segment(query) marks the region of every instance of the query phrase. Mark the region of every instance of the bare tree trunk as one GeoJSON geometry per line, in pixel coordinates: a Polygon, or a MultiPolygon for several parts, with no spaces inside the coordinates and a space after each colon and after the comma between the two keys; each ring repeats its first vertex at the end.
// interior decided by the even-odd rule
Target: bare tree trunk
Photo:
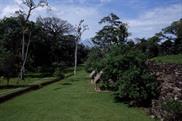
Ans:
{"type": "Polygon", "coordinates": [[[29,34],[29,38],[27,46],[26,51],[24,54],[24,58],[21,69],[21,76],[20,76],[23,81],[24,79],[25,66],[27,59],[28,53],[31,40],[31,33],[32,35],[31,31],[29,34]]]}
{"type": "MultiPolygon", "coordinates": [[[[22,49],[21,56],[21,60],[22,64],[21,62],[22,66],[25,58],[25,31],[23,29],[22,42],[22,49]]],[[[24,79],[23,75],[24,77],[24,68],[25,67],[21,66],[20,75],[20,79],[23,80],[24,79]]]]}
{"type": "MultiPolygon", "coordinates": [[[[25,79],[24,78],[25,66],[27,59],[28,52],[30,43],[31,32],[30,31],[29,38],[29,42],[28,40],[26,51],[25,50],[25,33],[26,29],[30,29],[26,27],[28,25],[26,25],[29,20],[30,16],[31,16],[31,12],[35,9],[39,7],[49,6],[48,5],[48,4],[47,0],[40,0],[38,4],[36,4],[35,5],[34,0],[26,0],[22,2],[24,3],[23,4],[27,7],[28,7],[28,13],[26,15],[24,23],[26,23],[21,27],[23,27],[23,31],[22,44],[22,51],[21,56],[22,62],[20,73],[19,75],[21,80],[25,79]]],[[[20,16],[22,14],[21,10],[20,12],[20,16]]]]}
{"type": "Polygon", "coordinates": [[[75,44],[75,64],[74,71],[74,75],[76,75],[77,71],[77,62],[78,56],[77,58],[78,50],[78,46],[79,42],[81,39],[81,37],[84,31],[86,31],[88,26],[87,25],[83,25],[84,20],[81,20],[79,23],[78,27],[76,33],[77,31],[77,34],[75,44]]]}
{"type": "Polygon", "coordinates": [[[78,40],[76,40],[75,45],[75,64],[74,71],[74,75],[76,75],[77,69],[77,59],[78,47],[78,40]]]}
{"type": "Polygon", "coordinates": [[[23,29],[22,42],[22,54],[21,52],[22,56],[21,54],[22,57],[21,58],[23,63],[24,59],[24,55],[25,45],[25,31],[23,29]]]}
{"type": "Polygon", "coordinates": [[[29,33],[29,38],[26,50],[25,57],[23,65],[24,67],[25,65],[26,64],[28,55],[30,43],[31,42],[31,38],[32,32],[29,33]]]}

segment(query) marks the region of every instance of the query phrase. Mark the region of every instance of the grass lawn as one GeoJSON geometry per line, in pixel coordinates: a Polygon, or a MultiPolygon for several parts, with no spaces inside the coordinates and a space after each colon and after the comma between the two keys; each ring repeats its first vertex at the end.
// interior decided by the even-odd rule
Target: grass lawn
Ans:
{"type": "Polygon", "coordinates": [[[153,60],[160,63],[169,63],[182,64],[182,54],[177,54],[179,55],[172,55],[162,56],[156,57],[150,60],[153,60]]]}
{"type": "Polygon", "coordinates": [[[19,88],[20,87],[24,85],[24,86],[26,85],[30,85],[35,83],[44,82],[42,81],[52,80],[56,78],[57,77],[52,77],[50,76],[46,77],[42,77],[45,75],[37,73],[33,73],[31,74],[26,75],[26,76],[25,80],[18,80],[18,78],[11,78],[8,85],[12,87],[10,88],[11,87],[6,87],[7,85],[7,80],[2,78],[0,78],[0,95],[3,94],[8,93],[19,88]]]}
{"type": "Polygon", "coordinates": [[[14,89],[11,88],[7,89],[1,89],[0,87],[0,96],[2,92],[3,93],[8,92],[14,89]]]}
{"type": "Polygon", "coordinates": [[[121,103],[117,103],[113,102],[112,93],[99,93],[95,92],[93,87],[89,84],[89,80],[87,77],[88,75],[83,69],[78,72],[77,76],[71,76],[62,81],[52,84],[39,90],[28,93],[23,95],[4,103],[0,104],[0,121],[154,121],[148,116],[141,109],[135,108],[129,108],[125,105],[121,103]]]}
{"type": "MultiPolygon", "coordinates": [[[[20,80],[17,78],[11,78],[9,81],[9,85],[26,85],[32,83],[36,81],[41,81],[39,80],[46,78],[44,77],[48,78],[52,78],[49,74],[48,76],[41,73],[30,73],[32,74],[28,74],[25,76],[25,80],[20,80]]],[[[7,80],[3,78],[0,78],[0,86],[6,85],[5,86],[7,85],[7,80]]]]}

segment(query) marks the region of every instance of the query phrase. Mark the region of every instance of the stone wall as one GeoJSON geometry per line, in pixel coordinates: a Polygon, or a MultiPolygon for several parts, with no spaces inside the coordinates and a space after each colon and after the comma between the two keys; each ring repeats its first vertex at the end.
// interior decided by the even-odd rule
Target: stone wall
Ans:
{"type": "Polygon", "coordinates": [[[147,64],[150,71],[157,77],[157,81],[159,81],[161,85],[160,89],[160,93],[159,98],[158,100],[153,100],[152,104],[152,108],[151,111],[156,117],[161,118],[162,118],[164,114],[165,116],[165,112],[160,108],[161,106],[161,102],[168,100],[175,100],[182,101],[182,64],[160,64],[152,61],[148,61],[147,64]]]}

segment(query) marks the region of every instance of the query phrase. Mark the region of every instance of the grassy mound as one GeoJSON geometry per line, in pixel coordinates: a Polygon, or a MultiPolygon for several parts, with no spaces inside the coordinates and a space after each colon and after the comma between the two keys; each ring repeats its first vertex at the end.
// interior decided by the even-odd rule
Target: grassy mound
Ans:
{"type": "Polygon", "coordinates": [[[159,63],[171,63],[178,64],[182,64],[182,54],[177,54],[179,55],[172,55],[162,56],[156,57],[150,60],[153,60],[159,63]]]}

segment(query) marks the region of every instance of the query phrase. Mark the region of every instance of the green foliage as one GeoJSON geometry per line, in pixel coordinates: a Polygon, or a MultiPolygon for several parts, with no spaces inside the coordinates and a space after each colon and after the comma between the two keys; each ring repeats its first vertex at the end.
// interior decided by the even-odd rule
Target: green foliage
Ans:
{"type": "Polygon", "coordinates": [[[104,24],[104,27],[98,32],[97,32],[96,36],[92,38],[93,43],[102,48],[109,48],[111,45],[116,44],[122,44],[127,41],[126,40],[129,35],[128,31],[127,24],[122,22],[118,16],[112,13],[110,15],[105,17],[98,23],[103,24],[104,24]]]}
{"type": "Polygon", "coordinates": [[[60,78],[58,79],[63,79],[65,77],[62,69],[60,68],[56,68],[54,74],[54,76],[60,78]]]}
{"type": "Polygon", "coordinates": [[[7,79],[7,83],[9,83],[9,79],[12,77],[16,76],[18,68],[18,64],[17,66],[18,61],[18,57],[17,57],[14,55],[13,55],[8,51],[6,49],[0,48],[0,77],[2,76],[6,78],[7,79]]]}
{"type": "Polygon", "coordinates": [[[134,102],[135,105],[146,104],[150,104],[151,99],[155,98],[157,96],[158,90],[158,83],[155,79],[155,77],[150,74],[147,70],[147,68],[145,64],[145,62],[147,58],[144,54],[126,45],[121,45],[119,46],[115,46],[111,47],[110,51],[104,55],[102,59],[98,60],[93,60],[98,57],[93,55],[92,60],[91,59],[92,64],[86,66],[95,70],[99,71],[103,70],[102,80],[101,87],[102,89],[106,89],[113,90],[115,93],[115,97],[120,100],[124,100],[130,103],[130,102],[134,102]]]}
{"type": "Polygon", "coordinates": [[[1,20],[0,21],[0,47],[5,49],[5,50],[10,52],[11,53],[16,56],[18,56],[18,50],[19,50],[21,46],[20,42],[21,44],[21,26],[19,22],[19,19],[15,17],[11,17],[9,18],[5,18],[1,20]]]}
{"type": "MultiPolygon", "coordinates": [[[[32,22],[28,21],[27,24],[30,28],[32,34],[31,39],[27,61],[26,67],[26,71],[37,72],[38,69],[45,72],[54,72],[54,63],[57,63],[63,67],[67,66],[71,66],[74,65],[74,61],[75,37],[76,36],[72,35],[73,30],[73,26],[66,21],[58,18],[52,17],[48,17],[46,18],[39,18],[36,22],[32,22]]],[[[19,16],[17,17],[11,17],[0,20],[0,48],[2,48],[5,50],[17,60],[15,61],[14,61],[16,66],[15,70],[18,71],[21,64],[21,59],[20,55],[22,46],[21,39],[22,41],[22,23],[24,18],[23,16],[19,16]]],[[[78,64],[83,63],[87,55],[88,51],[87,47],[79,43],[78,48],[78,64]]],[[[28,43],[27,42],[29,38],[29,32],[25,30],[25,43],[28,43]]],[[[8,54],[1,54],[1,51],[0,54],[0,62],[8,54]]],[[[25,44],[25,49],[27,45],[27,44],[25,44]]],[[[2,64],[1,62],[0,65],[2,64]]]]}
{"type": "Polygon", "coordinates": [[[173,52],[172,50],[173,54],[177,54],[182,53],[182,17],[180,20],[176,21],[175,21],[169,26],[165,28],[159,33],[158,32],[158,36],[162,38],[163,40],[168,41],[170,40],[171,42],[172,40],[173,46],[169,49],[173,50],[173,52]]]}
{"type": "Polygon", "coordinates": [[[162,107],[163,110],[167,111],[167,114],[165,116],[165,120],[168,121],[181,121],[182,119],[181,115],[182,117],[182,102],[174,100],[169,100],[164,102],[163,102],[161,107],[162,107]]]}
{"type": "Polygon", "coordinates": [[[156,97],[158,93],[158,91],[157,89],[159,85],[158,84],[154,77],[148,72],[138,67],[134,66],[135,67],[131,68],[123,73],[121,78],[118,83],[118,89],[115,95],[116,97],[121,99],[124,101],[129,101],[130,105],[139,105],[146,106],[150,104],[152,99],[156,97]]]}
{"type": "Polygon", "coordinates": [[[174,47],[174,43],[170,40],[167,40],[163,42],[160,47],[160,54],[162,55],[166,55],[173,54],[175,49],[174,47]]]}
{"type": "Polygon", "coordinates": [[[101,67],[99,66],[101,66],[101,62],[103,55],[103,54],[99,48],[92,48],[92,49],[88,55],[88,57],[85,63],[85,70],[88,72],[90,72],[94,70],[99,71],[101,67]]]}
{"type": "Polygon", "coordinates": [[[115,90],[116,91],[115,96],[122,99],[127,100],[130,102],[133,101],[137,104],[145,102],[148,103],[152,100],[151,99],[157,96],[157,92],[158,84],[154,77],[148,72],[145,65],[146,57],[145,55],[138,51],[130,49],[127,47],[121,46],[123,47],[117,47],[113,48],[109,54],[107,54],[105,60],[103,68],[104,76],[103,74],[102,78],[107,85],[110,85],[110,81],[109,83],[108,80],[111,79],[117,84],[113,85],[113,90],[115,90]]]}
{"type": "Polygon", "coordinates": [[[142,52],[149,58],[155,57],[159,55],[159,46],[158,42],[160,41],[160,38],[156,36],[154,36],[152,37],[147,39],[141,38],[143,39],[136,39],[139,41],[136,45],[136,49],[140,50],[142,52]]]}
{"type": "Polygon", "coordinates": [[[161,32],[156,34],[152,37],[147,39],[143,38],[141,39],[137,39],[138,41],[137,45],[136,43],[136,48],[140,50],[144,53],[150,58],[155,57],[161,55],[175,54],[179,54],[182,53],[182,19],[179,20],[174,22],[169,26],[163,29],[162,30],[161,32]]]}

